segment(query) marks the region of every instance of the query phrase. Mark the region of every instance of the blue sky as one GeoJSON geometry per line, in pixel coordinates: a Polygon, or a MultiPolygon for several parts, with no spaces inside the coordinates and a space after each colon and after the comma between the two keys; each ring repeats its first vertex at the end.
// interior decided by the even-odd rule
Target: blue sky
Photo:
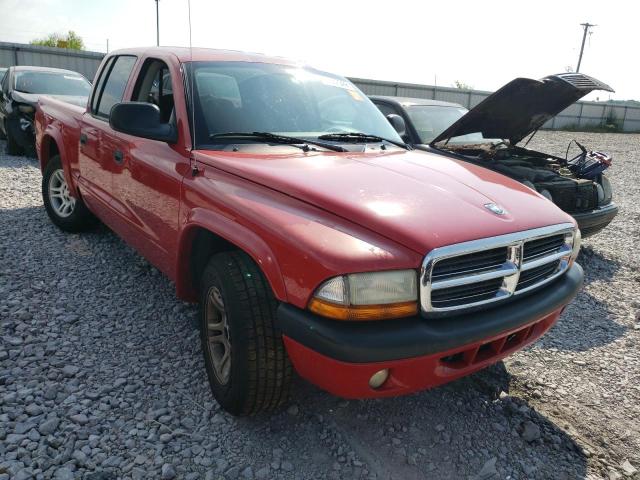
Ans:
{"type": "MultiPolygon", "coordinates": [[[[640,100],[640,63],[635,60],[640,42],[636,24],[640,14],[640,1],[623,2],[540,0],[535,2],[509,1],[376,1],[324,0],[320,2],[273,0],[215,1],[191,0],[193,46],[235,49],[283,56],[301,60],[321,69],[348,76],[451,86],[456,79],[480,89],[493,90],[517,76],[537,78],[576,66],[582,31],[579,24],[586,21],[597,24],[587,41],[581,71],[608,83],[617,91],[611,98],[640,100]]],[[[106,51],[107,38],[111,49],[156,44],[155,0],[110,0],[106,2],[71,0],[0,0],[2,15],[0,19],[0,40],[22,42],[53,32],[74,30],[84,38],[88,49],[106,51]]],[[[164,45],[188,45],[187,0],[160,0],[160,39],[164,45]]],[[[593,93],[588,98],[608,99],[608,93],[593,93]]]]}

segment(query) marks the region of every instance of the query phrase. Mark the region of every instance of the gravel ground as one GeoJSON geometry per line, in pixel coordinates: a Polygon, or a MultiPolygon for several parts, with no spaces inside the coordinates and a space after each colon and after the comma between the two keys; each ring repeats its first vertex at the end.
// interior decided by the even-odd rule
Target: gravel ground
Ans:
{"type": "Polygon", "coordinates": [[[482,372],[440,388],[406,397],[379,401],[342,401],[297,379],[289,407],[275,414],[237,420],[220,411],[208,388],[195,323],[196,307],[176,301],[172,284],[104,227],[83,235],[64,234],[50,223],[41,204],[39,171],[34,159],[0,156],[0,479],[109,479],[113,478],[256,479],[374,478],[379,479],[556,479],[633,477],[640,464],[640,246],[640,135],[540,132],[533,146],[562,154],[571,137],[615,155],[610,174],[621,213],[607,231],[585,242],[580,261],[586,270],[586,287],[552,331],[535,345],[482,372]]]}

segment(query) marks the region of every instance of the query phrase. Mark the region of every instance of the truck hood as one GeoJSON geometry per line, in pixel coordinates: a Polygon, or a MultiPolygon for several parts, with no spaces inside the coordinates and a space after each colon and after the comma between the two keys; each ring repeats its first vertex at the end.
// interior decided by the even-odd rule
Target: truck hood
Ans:
{"type": "Polygon", "coordinates": [[[524,78],[516,78],[489,96],[459,119],[432,141],[431,145],[462,135],[479,132],[487,139],[492,138],[508,139],[513,146],[528,135],[539,128],[546,122],[587,94],[595,90],[614,91],[611,87],[589,76],[577,73],[563,73],[548,76],[539,80],[524,78]]]}
{"type": "Polygon", "coordinates": [[[465,162],[426,152],[392,151],[376,153],[336,153],[314,152],[285,155],[258,155],[239,152],[197,151],[193,153],[197,161],[241,177],[323,209],[386,237],[423,255],[439,246],[573,221],[567,214],[529,188],[497,173],[465,162]],[[498,216],[484,205],[496,203],[507,212],[498,216]]]}
{"type": "Polygon", "coordinates": [[[31,105],[35,107],[39,99],[44,96],[55,98],[67,103],[82,107],[86,107],[88,96],[55,95],[51,94],[44,95],[42,94],[35,94],[19,92],[14,90],[12,93],[12,98],[17,102],[31,105]]]}

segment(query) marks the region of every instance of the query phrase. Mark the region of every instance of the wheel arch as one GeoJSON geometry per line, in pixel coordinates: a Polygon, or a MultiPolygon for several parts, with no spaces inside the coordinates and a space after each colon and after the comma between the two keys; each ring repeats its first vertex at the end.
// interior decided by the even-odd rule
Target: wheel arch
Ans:
{"type": "Polygon", "coordinates": [[[207,261],[211,255],[222,252],[236,250],[242,251],[251,257],[267,280],[270,285],[274,295],[279,301],[286,301],[286,291],[282,275],[274,254],[269,246],[254,232],[223,216],[213,212],[198,211],[191,214],[189,221],[183,228],[179,239],[176,272],[176,288],[178,297],[184,300],[194,302],[198,301],[198,283],[207,261]]]}

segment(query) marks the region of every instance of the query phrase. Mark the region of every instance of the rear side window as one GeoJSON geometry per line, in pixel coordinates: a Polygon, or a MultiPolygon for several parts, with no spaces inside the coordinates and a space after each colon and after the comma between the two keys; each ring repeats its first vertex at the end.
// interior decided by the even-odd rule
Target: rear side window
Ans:
{"type": "Polygon", "coordinates": [[[136,61],[136,57],[132,56],[118,56],[111,64],[105,67],[106,76],[104,74],[105,80],[100,78],[97,88],[98,99],[94,99],[93,109],[93,113],[101,117],[108,118],[111,108],[117,103],[122,101],[124,93],[127,83],[136,61]]]}

